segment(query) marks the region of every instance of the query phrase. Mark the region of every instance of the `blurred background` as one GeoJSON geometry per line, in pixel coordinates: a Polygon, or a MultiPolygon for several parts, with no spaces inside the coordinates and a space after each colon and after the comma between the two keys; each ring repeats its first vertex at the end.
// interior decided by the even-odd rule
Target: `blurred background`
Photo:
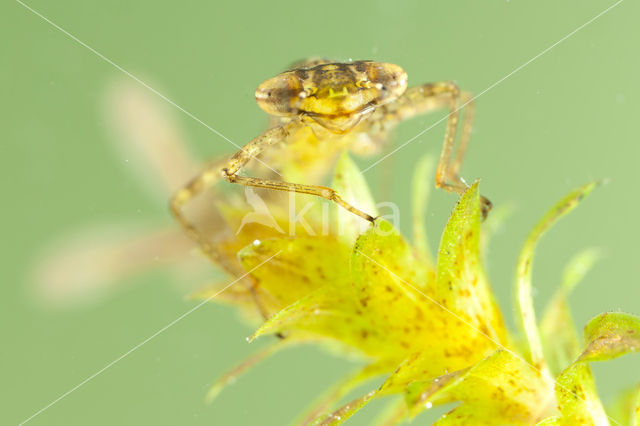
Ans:
{"type": "MultiPolygon", "coordinates": [[[[236,149],[201,123],[133,81],[122,70],[128,71],[240,146],[258,134],[268,122],[253,100],[254,87],[296,60],[311,56],[379,60],[399,64],[408,72],[410,85],[452,79],[475,94],[492,87],[477,100],[477,120],[463,175],[469,180],[481,178],[481,190],[498,206],[511,202],[515,209],[490,243],[487,268],[504,313],[513,325],[513,274],[518,251],[528,231],[547,208],[571,189],[592,179],[610,180],[542,239],[534,268],[535,301],[539,314],[557,287],[564,264],[582,248],[600,247],[603,257],[570,297],[576,323],[581,328],[592,316],[610,309],[640,314],[638,197],[637,173],[640,148],[637,127],[639,109],[638,3],[626,0],[497,85],[492,85],[609,7],[614,1],[393,2],[389,1],[257,2],[47,1],[31,0],[26,4],[114,63],[109,63],[16,1],[3,3],[1,33],[5,46],[0,74],[3,141],[0,145],[2,208],[1,328],[0,373],[4,396],[0,424],[15,424],[23,421],[196,305],[184,296],[215,273],[199,262],[175,264],[172,250],[159,251],[145,272],[130,274],[115,265],[102,271],[86,270],[77,258],[66,267],[77,268],[82,280],[42,286],[42,259],[74,246],[91,259],[90,244],[107,244],[151,232],[179,253],[185,242],[174,235],[167,205],[170,184],[142,179],[152,159],[131,153],[113,125],[114,103],[120,87],[137,87],[167,121],[144,130],[172,143],[184,141],[196,164],[236,149]]],[[[208,406],[203,399],[212,381],[236,362],[254,352],[263,342],[245,343],[252,330],[229,307],[208,303],[31,420],[29,424],[221,424],[286,424],[327,387],[352,368],[352,363],[309,346],[287,350],[259,365],[208,406]]],[[[366,173],[377,199],[390,196],[407,213],[411,202],[408,189],[415,159],[424,152],[440,153],[444,121],[366,173]]],[[[640,379],[640,353],[594,366],[598,389],[605,402],[640,379]]],[[[428,226],[436,241],[457,197],[436,190],[432,196],[428,226]]],[[[442,111],[401,125],[394,139],[396,147],[442,117],[442,111]]],[[[381,404],[371,404],[349,424],[367,424],[381,404]]],[[[188,172],[190,162],[175,156],[177,176],[188,172]]],[[[359,159],[357,164],[366,168],[375,159],[359,159]]],[[[409,231],[409,220],[401,220],[404,233],[409,231]]],[[[415,424],[430,422],[425,414],[415,424]]]]}

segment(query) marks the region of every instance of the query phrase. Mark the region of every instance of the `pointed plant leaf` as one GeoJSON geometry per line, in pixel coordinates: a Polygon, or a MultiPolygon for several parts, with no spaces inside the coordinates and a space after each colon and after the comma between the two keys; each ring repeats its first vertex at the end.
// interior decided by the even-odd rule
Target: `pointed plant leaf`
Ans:
{"type": "Polygon", "coordinates": [[[428,381],[451,371],[456,371],[474,364],[501,345],[506,344],[506,332],[502,318],[490,292],[480,265],[478,253],[478,238],[480,219],[479,197],[476,184],[462,198],[453,213],[443,236],[438,263],[438,273],[435,284],[422,274],[417,276],[412,252],[396,231],[385,221],[376,221],[375,226],[358,239],[352,259],[352,277],[363,310],[387,337],[385,347],[390,348],[389,355],[396,357],[400,365],[381,387],[380,394],[391,394],[401,392],[413,381],[428,381]],[[405,348],[405,357],[401,358],[399,348],[405,348]]]}
{"type": "MultiPolygon", "coordinates": [[[[355,164],[346,151],[345,151],[338,160],[333,178],[332,187],[345,201],[360,210],[374,217],[379,215],[376,205],[371,194],[367,183],[358,167],[355,164]]],[[[369,222],[339,206],[335,206],[334,210],[335,214],[335,224],[337,228],[337,235],[345,241],[353,242],[358,235],[369,227],[369,222]]]]}
{"type": "Polygon", "coordinates": [[[456,400],[463,403],[437,421],[436,425],[480,424],[495,424],[528,425],[549,415],[553,411],[552,380],[509,351],[498,350],[475,365],[463,371],[454,373],[443,378],[445,385],[426,388],[426,394],[416,400],[421,405],[410,407],[414,415],[416,407],[429,407],[438,403],[456,400]]]}
{"type": "Polygon", "coordinates": [[[565,426],[576,425],[591,425],[596,426],[609,424],[607,416],[597,394],[590,367],[586,362],[578,361],[570,366],[557,378],[555,390],[558,407],[561,415],[557,424],[565,426]]]}
{"type": "Polygon", "coordinates": [[[585,328],[585,336],[586,346],[581,355],[579,360],[586,361],[598,361],[612,359],[630,352],[635,352],[640,351],[640,317],[622,312],[613,312],[609,313],[604,313],[592,319],[585,328]]]}
{"type": "Polygon", "coordinates": [[[444,307],[435,299],[434,284],[427,271],[421,268],[414,252],[402,237],[388,222],[378,219],[372,228],[362,235],[357,241],[352,255],[351,268],[353,286],[360,309],[359,318],[365,318],[378,335],[384,336],[377,349],[377,356],[383,356],[402,365],[388,379],[383,388],[385,394],[402,392],[408,383],[415,380],[427,380],[441,375],[446,371],[455,371],[478,361],[495,348],[494,343],[483,334],[479,327],[471,325],[460,316],[444,307]]]}
{"type": "Polygon", "coordinates": [[[245,373],[251,368],[261,361],[279,351],[290,344],[291,342],[287,340],[279,340],[278,342],[268,345],[240,363],[226,373],[215,382],[210,389],[206,397],[206,402],[210,403],[217,397],[224,388],[236,382],[237,378],[241,375],[245,373]]]}
{"type": "Polygon", "coordinates": [[[363,290],[368,286],[366,279],[361,278],[370,274],[378,274],[381,266],[391,274],[408,283],[421,289],[426,286],[429,275],[427,270],[420,264],[419,259],[413,249],[401,234],[388,222],[383,219],[376,219],[374,225],[359,237],[353,249],[351,260],[352,275],[359,290],[363,290]]]}
{"type": "Polygon", "coordinates": [[[532,294],[531,271],[535,249],[540,238],[556,221],[574,209],[595,187],[597,183],[593,182],[582,186],[572,191],[549,211],[542,218],[530,233],[521,251],[517,265],[516,284],[517,306],[519,310],[521,325],[528,342],[529,360],[539,368],[543,368],[545,364],[540,336],[536,320],[532,294]]]}
{"type": "MultiPolygon", "coordinates": [[[[421,405],[423,399],[430,395],[460,375],[469,365],[473,365],[484,358],[487,354],[493,352],[494,347],[483,345],[477,345],[478,341],[470,339],[470,346],[477,346],[479,350],[475,353],[470,353],[464,345],[461,350],[457,347],[461,343],[456,339],[452,339],[453,344],[440,348],[421,351],[413,353],[395,369],[378,390],[380,395],[386,395],[404,392],[409,407],[416,404],[421,405]],[[446,373],[453,370],[455,373],[446,373]]],[[[450,401],[443,401],[431,399],[427,402],[433,405],[450,401]]],[[[412,416],[417,414],[423,408],[419,407],[418,411],[411,411],[412,416]]],[[[484,344],[486,340],[482,335],[479,342],[484,344]]]]}
{"type": "Polygon", "coordinates": [[[545,358],[553,374],[558,375],[567,366],[573,362],[579,354],[580,348],[580,341],[577,334],[567,300],[570,293],[578,282],[584,277],[599,256],[599,250],[590,248],[580,252],[572,258],[564,270],[562,283],[546,309],[541,321],[540,330],[545,358]]]}
{"type": "Polygon", "coordinates": [[[571,365],[558,376],[556,383],[556,396],[560,415],[557,425],[609,425],[608,417],[598,397],[590,367],[588,361],[608,360],[632,351],[636,351],[640,345],[640,318],[629,314],[621,313],[605,313],[591,320],[585,328],[585,335],[586,347],[577,361],[571,365]]]}
{"type": "Polygon", "coordinates": [[[406,387],[405,394],[405,401],[408,408],[410,417],[412,418],[418,415],[422,411],[430,409],[435,406],[455,401],[455,397],[442,389],[448,389],[458,380],[463,380],[465,376],[471,367],[444,375],[428,381],[416,381],[411,383],[406,387]]]}
{"type": "Polygon", "coordinates": [[[354,320],[355,310],[352,299],[347,295],[346,297],[333,287],[325,286],[311,293],[278,312],[268,320],[249,338],[250,342],[265,334],[289,331],[298,331],[331,338],[339,342],[362,348],[366,346],[367,338],[372,336],[361,337],[361,331],[369,325],[358,319],[354,320]]]}
{"type": "Polygon", "coordinates": [[[386,337],[379,348],[379,354],[393,357],[400,363],[412,346],[421,344],[419,332],[435,327],[430,314],[435,308],[425,297],[429,283],[427,270],[422,267],[417,256],[406,241],[390,223],[378,218],[372,227],[359,237],[354,247],[351,258],[351,275],[354,292],[359,307],[360,317],[367,319],[375,330],[386,337]]]}
{"type": "Polygon", "coordinates": [[[296,421],[295,424],[306,425],[315,419],[320,417],[338,401],[359,385],[379,375],[389,371],[389,367],[383,364],[371,364],[359,370],[354,374],[349,375],[335,385],[324,395],[316,402],[310,408],[300,421],[296,421]]]}
{"type": "Polygon", "coordinates": [[[372,391],[356,399],[345,405],[338,410],[332,413],[319,418],[312,423],[312,425],[323,426],[336,426],[342,424],[368,403],[375,395],[377,391],[372,391]]]}
{"type": "Polygon", "coordinates": [[[328,283],[337,288],[348,286],[349,268],[349,247],[340,243],[334,236],[314,236],[316,237],[273,238],[257,240],[239,251],[238,257],[243,267],[247,270],[253,269],[258,265],[262,265],[251,273],[259,288],[265,291],[277,301],[276,310],[281,309],[293,303],[301,298],[328,283]],[[279,253],[265,264],[261,264],[276,254],[279,253]]]}
{"type": "Polygon", "coordinates": [[[506,343],[506,332],[502,316],[494,299],[481,264],[479,252],[479,240],[481,216],[477,181],[462,195],[451,216],[442,235],[437,262],[436,289],[436,301],[466,322],[471,327],[497,342],[506,343]]]}
{"type": "MultiPolygon", "coordinates": [[[[350,287],[335,287],[327,285],[311,293],[275,314],[260,327],[248,340],[252,341],[265,334],[282,332],[286,334],[288,339],[320,340],[329,343],[337,343],[341,350],[356,350],[355,355],[364,355],[375,358],[388,349],[387,335],[381,330],[364,315],[356,300],[350,287]]],[[[394,367],[389,367],[390,372],[394,367]]]]}

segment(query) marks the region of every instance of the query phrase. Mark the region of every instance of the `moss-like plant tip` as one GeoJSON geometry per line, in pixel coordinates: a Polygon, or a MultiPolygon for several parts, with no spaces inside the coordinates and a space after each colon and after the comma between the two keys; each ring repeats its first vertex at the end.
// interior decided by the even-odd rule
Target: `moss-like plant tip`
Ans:
{"type": "Polygon", "coordinates": [[[611,312],[609,313],[604,313],[592,319],[585,327],[584,333],[585,343],[585,347],[579,359],[581,361],[599,361],[612,359],[631,352],[636,352],[640,351],[640,318],[630,314],[619,312],[611,312]]]}
{"type": "MultiPolygon", "coordinates": [[[[423,158],[414,179],[413,242],[407,240],[389,221],[379,217],[369,226],[338,207],[332,212],[334,224],[341,221],[343,228],[332,227],[330,233],[285,235],[256,226],[244,228],[225,244],[242,270],[251,272],[247,278],[220,295],[222,302],[236,304],[246,317],[262,323],[248,340],[277,333],[279,343],[261,351],[226,374],[212,387],[207,399],[214,399],[221,390],[249,368],[282,346],[314,342],[360,360],[364,365],[342,380],[303,414],[301,424],[334,425],[343,423],[367,404],[383,396],[395,396],[378,424],[397,424],[435,406],[453,402],[459,403],[434,424],[441,425],[479,424],[543,425],[606,424],[609,420],[595,389],[589,363],[610,359],[640,349],[640,319],[632,314],[610,313],[595,317],[587,326],[582,344],[572,323],[568,301],[571,291],[600,254],[592,249],[579,253],[569,264],[556,294],[538,324],[533,307],[531,273],[536,244],[552,224],[568,213],[600,183],[593,181],[572,191],[546,213],[530,233],[523,246],[516,268],[516,305],[521,318],[521,336],[515,336],[506,326],[483,267],[482,249],[486,246],[477,181],[458,200],[442,233],[435,260],[431,257],[424,220],[427,192],[424,182],[432,161],[423,158]],[[353,389],[381,375],[384,381],[340,408],[340,403],[353,389]],[[526,343],[524,349],[514,344],[523,336],[526,343]]],[[[369,190],[353,161],[345,154],[339,160],[333,181],[347,201],[377,215],[369,190]]],[[[242,206],[236,206],[223,213],[234,224],[243,216],[242,206]]],[[[285,207],[275,219],[282,229],[288,229],[285,207]]],[[[215,290],[211,286],[196,295],[204,298],[215,290]]]]}

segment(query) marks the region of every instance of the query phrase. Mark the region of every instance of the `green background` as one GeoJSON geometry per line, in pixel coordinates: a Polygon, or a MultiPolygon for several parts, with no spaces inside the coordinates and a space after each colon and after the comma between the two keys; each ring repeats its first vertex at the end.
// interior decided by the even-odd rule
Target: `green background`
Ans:
{"type": "MultiPolygon", "coordinates": [[[[131,280],[96,303],[63,310],[41,305],[34,297],[28,275],[36,255],[48,242],[80,227],[109,223],[170,223],[166,205],[149,197],[146,189],[137,185],[130,168],[114,151],[102,107],[107,86],[127,76],[19,4],[2,2],[1,118],[3,139],[0,145],[2,234],[0,381],[2,388],[0,423],[16,425],[194,306],[174,284],[175,278],[159,270],[131,280]]],[[[311,56],[382,60],[399,64],[408,72],[410,84],[453,79],[462,87],[478,94],[614,3],[610,1],[387,2],[307,1],[269,2],[31,1],[27,4],[239,144],[249,140],[265,126],[264,114],[256,107],[252,94],[257,84],[295,60],[311,56]]],[[[640,314],[640,289],[638,277],[638,122],[640,86],[638,3],[626,0],[481,96],[477,102],[477,124],[463,174],[469,179],[482,177],[482,190],[496,205],[512,202],[517,209],[491,243],[487,267],[504,312],[512,322],[513,271],[520,244],[538,217],[567,191],[593,178],[610,178],[609,184],[597,190],[577,211],[546,235],[538,250],[534,272],[537,307],[540,311],[555,289],[563,264],[586,245],[600,247],[606,255],[571,296],[577,326],[604,310],[620,310],[640,314]]],[[[33,419],[29,424],[220,424],[286,424],[323,390],[352,367],[351,363],[314,348],[291,349],[263,363],[209,405],[202,403],[209,383],[231,365],[256,350],[243,339],[252,332],[231,309],[213,304],[201,308],[33,419]]],[[[376,192],[382,191],[380,170],[393,170],[390,192],[405,212],[410,205],[408,184],[416,157],[425,152],[439,153],[444,128],[441,123],[366,175],[376,192]]],[[[594,366],[598,387],[605,401],[640,379],[640,354],[594,366]]],[[[176,109],[172,111],[190,146],[203,159],[234,151],[231,145],[176,109]]],[[[455,201],[454,195],[436,192],[430,205],[429,227],[436,237],[455,201]]],[[[442,116],[440,112],[400,126],[394,141],[403,142],[442,116]]],[[[350,424],[365,424],[380,405],[372,404],[350,424]]],[[[359,161],[363,168],[374,160],[359,161]]]]}

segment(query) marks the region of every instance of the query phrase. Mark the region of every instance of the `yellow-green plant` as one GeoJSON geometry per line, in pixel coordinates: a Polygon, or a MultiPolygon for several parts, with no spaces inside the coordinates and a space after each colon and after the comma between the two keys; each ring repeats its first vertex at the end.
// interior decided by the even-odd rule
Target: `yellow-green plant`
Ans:
{"type": "MultiPolygon", "coordinates": [[[[303,342],[327,343],[364,358],[366,365],[336,385],[300,421],[306,424],[341,424],[375,397],[400,394],[379,424],[395,424],[440,404],[457,401],[459,405],[436,421],[437,425],[490,424],[536,425],[599,425],[611,422],[596,393],[589,362],[608,360],[640,349],[640,317],[620,312],[607,312],[591,320],[585,328],[583,344],[576,335],[567,302],[568,294],[598,255],[593,249],[580,253],[566,269],[564,282],[538,325],[532,306],[531,272],[536,244],[543,233],[558,219],[569,212],[597,186],[591,182],[571,192],[547,213],[528,236],[517,263],[516,291],[522,338],[516,338],[507,330],[483,269],[481,251],[484,239],[477,182],[460,198],[442,234],[436,260],[430,257],[423,221],[425,205],[424,182],[428,181],[428,160],[423,160],[416,172],[413,209],[414,229],[412,244],[386,221],[380,218],[360,235],[354,222],[352,232],[290,237],[271,234],[266,238],[258,238],[259,228],[249,228],[232,238],[251,242],[237,253],[238,260],[257,287],[241,286],[220,297],[254,313],[257,299],[267,319],[248,340],[275,333],[282,338],[226,374],[211,389],[208,399],[213,399],[223,387],[256,362],[283,347],[303,342]],[[384,376],[383,384],[340,408],[334,407],[348,392],[369,379],[384,376]]],[[[334,184],[358,206],[373,206],[366,184],[346,154],[338,163],[334,184]]],[[[638,425],[638,392],[634,393],[623,421],[638,425]]],[[[226,216],[229,227],[235,227],[243,212],[227,206],[226,216]]],[[[208,288],[196,294],[200,297],[211,297],[219,288],[208,288]]]]}

